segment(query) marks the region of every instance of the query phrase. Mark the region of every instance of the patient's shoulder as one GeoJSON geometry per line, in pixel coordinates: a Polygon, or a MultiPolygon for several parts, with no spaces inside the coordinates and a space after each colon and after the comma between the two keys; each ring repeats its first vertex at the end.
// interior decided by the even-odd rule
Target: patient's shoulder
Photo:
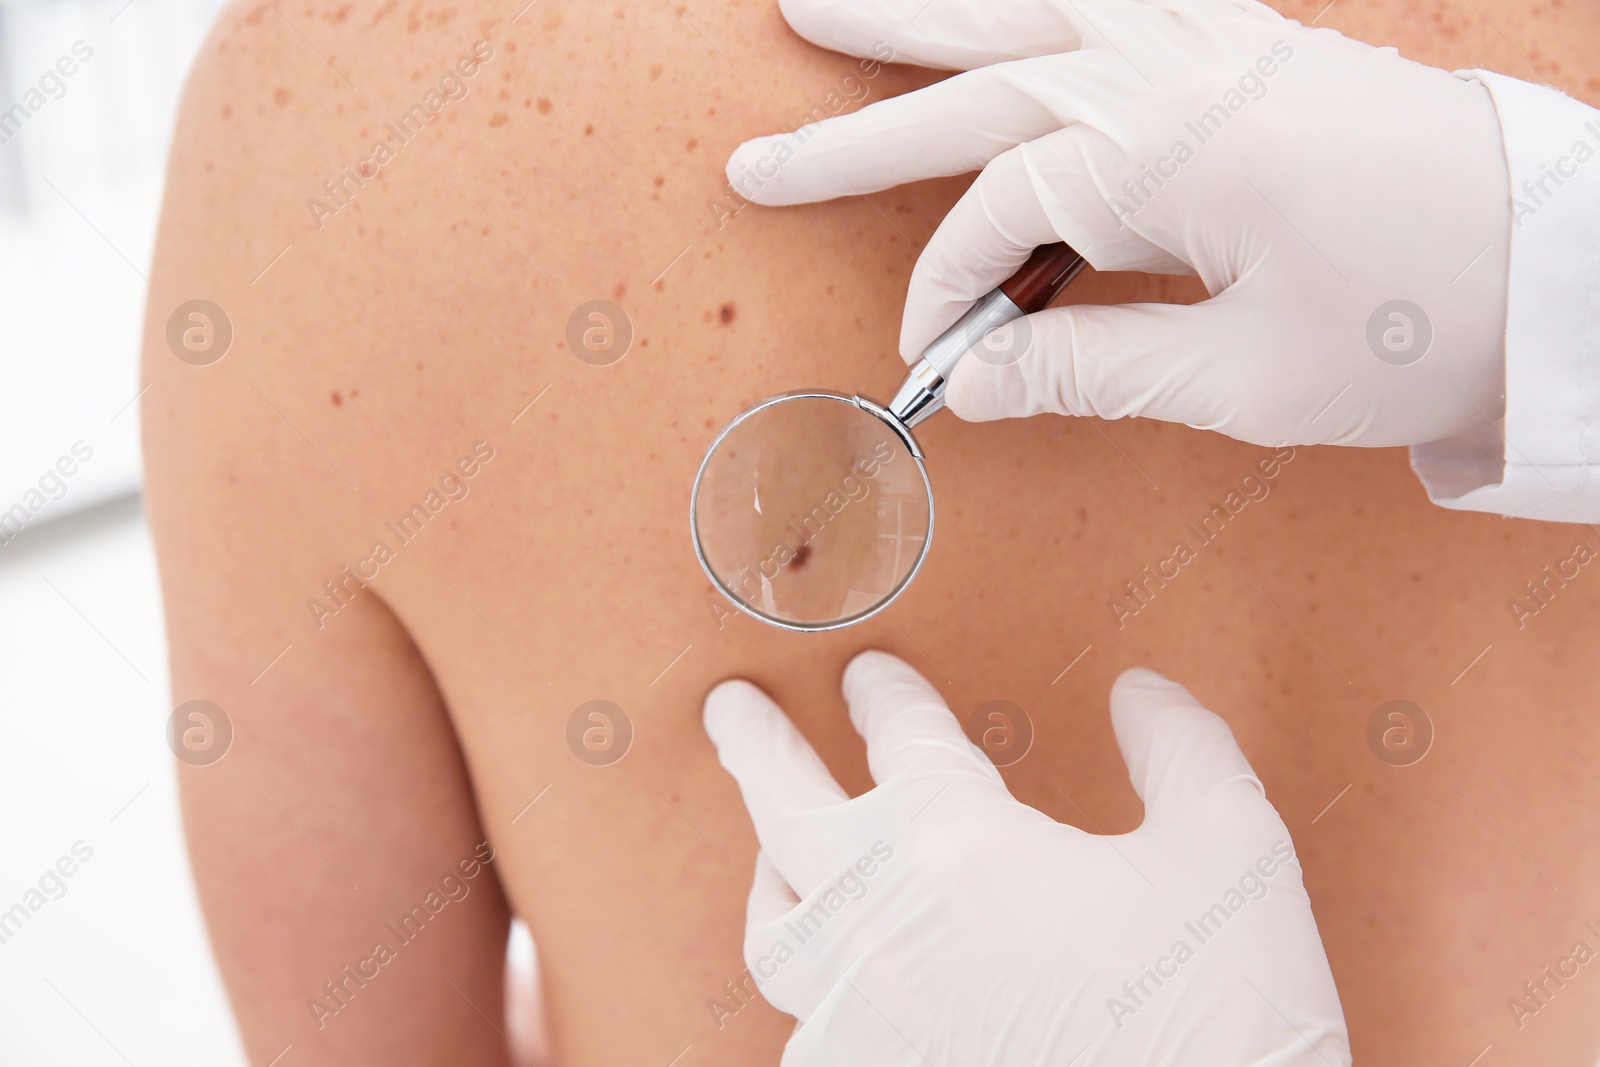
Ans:
{"type": "MultiPolygon", "coordinates": [[[[852,279],[828,273],[860,308],[898,298],[910,247],[902,232],[932,229],[932,209],[915,226],[895,204],[948,202],[950,189],[888,193],[877,205],[840,205],[729,217],[723,160],[748,132],[789,124],[856,64],[803,43],[784,27],[774,5],[760,15],[712,6],[687,24],[670,5],[489,5],[481,0],[441,6],[380,0],[235,0],[219,18],[187,85],[171,158],[145,331],[148,466],[157,483],[170,472],[218,471],[271,481],[251,506],[327,513],[391,483],[397,504],[411,492],[414,472],[452,463],[487,425],[504,424],[545,385],[586,396],[601,380],[566,350],[573,309],[592,299],[626,300],[638,320],[638,352],[670,350],[674,336],[702,337],[703,319],[739,295],[737,326],[718,325],[717,344],[761,320],[781,326],[794,303],[771,285],[776,247],[788,274],[822,242],[848,250],[852,279]],[[205,367],[174,353],[172,337],[207,337],[186,315],[195,300],[216,309],[232,347],[205,367]],[[760,63],[761,90],[749,92],[740,72],[760,63]],[[892,258],[897,273],[887,275],[871,255],[892,258]],[[706,35],[731,52],[719,57],[706,35]]],[[[928,75],[882,68],[869,88],[878,97],[928,75]]],[[[661,398],[636,382],[646,406],[661,398]]],[[[387,505],[367,495],[368,512],[387,505]]]]}
{"type": "MultiPolygon", "coordinates": [[[[490,81],[503,88],[514,59],[488,39],[504,17],[470,1],[447,11],[387,0],[234,1],[225,8],[199,54],[185,89],[171,152],[154,261],[144,342],[149,401],[158,408],[162,393],[183,399],[181,415],[198,420],[230,408],[257,407],[265,394],[289,416],[348,413],[364,370],[397,371],[394,338],[431,336],[437,306],[416,301],[440,266],[461,251],[443,238],[472,212],[449,184],[470,126],[491,127],[490,81]],[[211,327],[232,342],[197,373],[206,355],[174,351],[175,338],[205,341],[211,327]],[[210,309],[205,329],[190,330],[185,308],[200,300],[210,309]]],[[[254,427],[214,417],[221,435],[254,427]]]]}

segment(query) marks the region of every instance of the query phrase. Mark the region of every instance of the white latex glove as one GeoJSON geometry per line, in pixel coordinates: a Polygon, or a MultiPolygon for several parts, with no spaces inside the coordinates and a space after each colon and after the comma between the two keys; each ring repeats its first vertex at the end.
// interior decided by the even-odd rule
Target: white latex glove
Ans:
{"type": "Polygon", "coordinates": [[[927,88],[739,147],[727,163],[729,181],[748,200],[776,206],[867,193],[927,177],[983,170],[923,250],[910,284],[899,348],[908,363],[976,298],[999,283],[1039,244],[1065,239],[1097,269],[1199,275],[1212,297],[1199,305],[1074,306],[1031,315],[1021,340],[963,359],[951,379],[946,402],[963,419],[984,420],[1049,412],[1110,418],[1145,416],[1213,430],[1261,445],[1332,443],[1383,446],[1439,440],[1501,416],[1511,214],[1509,182],[1496,109],[1485,87],[1324,29],[1309,29],[1249,0],[783,0],[783,13],[802,36],[835,50],[940,68],[975,68],[927,88]]]}
{"type": "Polygon", "coordinates": [[[864,652],[848,666],[843,683],[852,721],[865,740],[876,789],[850,800],[780,708],[747,681],[724,681],[706,699],[705,724],[723,765],[737,778],[761,844],[748,911],[744,958],[767,1001],[800,1020],[783,1056],[784,1067],[1183,1065],[1187,1067],[1340,1067],[1351,1062],[1341,1008],[1287,831],[1226,726],[1179,686],[1146,669],[1123,673],[1110,696],[1116,737],[1147,812],[1140,828],[1120,837],[1099,837],[1059,823],[1012,798],[990,761],[966,737],[931,684],[904,662],[883,652],[864,652]]]}

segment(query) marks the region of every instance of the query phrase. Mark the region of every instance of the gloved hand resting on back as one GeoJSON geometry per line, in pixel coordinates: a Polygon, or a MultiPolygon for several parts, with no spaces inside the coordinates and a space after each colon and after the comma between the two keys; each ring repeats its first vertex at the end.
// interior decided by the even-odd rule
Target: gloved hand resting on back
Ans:
{"type": "Polygon", "coordinates": [[[843,682],[852,722],[865,739],[875,790],[849,799],[781,709],[747,681],[724,681],[706,699],[705,724],[723,765],[737,778],[760,842],[745,939],[745,961],[766,1000],[800,1020],[783,1056],[784,1067],[959,1065],[963,1067],[1141,1067],[1341,1067],[1351,1062],[1343,1016],[1288,832],[1226,726],[1179,686],[1145,669],[1125,672],[1112,688],[1115,735],[1147,814],[1137,831],[1114,838],[1085,833],[1015,801],[987,757],[968,741],[934,688],[907,664],[883,652],[865,652],[848,665],[843,682]]]}
{"type": "Polygon", "coordinates": [[[868,193],[921,178],[983,170],[924,249],[910,282],[900,352],[909,363],[974,300],[1006,277],[1036,245],[1065,239],[1098,269],[1199,275],[1212,297],[1199,305],[1070,306],[1034,314],[1004,356],[969,353],[952,376],[945,401],[962,418],[983,420],[1048,412],[1177,421],[1259,444],[1416,445],[1453,436],[1502,416],[1511,211],[1507,166],[1494,103],[1486,87],[1323,29],[1309,29],[1252,0],[943,0],[923,5],[874,0],[784,0],[783,11],[797,32],[828,49],[968,72],[796,131],[746,142],[728,161],[728,180],[747,199],[774,206],[868,193]]]}

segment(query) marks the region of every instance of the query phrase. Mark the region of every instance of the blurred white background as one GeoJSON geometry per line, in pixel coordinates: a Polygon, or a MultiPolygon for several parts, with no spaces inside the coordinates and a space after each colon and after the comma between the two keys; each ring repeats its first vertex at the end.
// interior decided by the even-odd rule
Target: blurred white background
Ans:
{"type": "Polygon", "coordinates": [[[189,1064],[228,1067],[244,1062],[201,926],[181,837],[171,752],[166,748],[167,672],[155,565],[138,504],[138,344],[164,166],[179,92],[190,63],[220,4],[214,0],[0,0],[0,513],[28,500],[44,472],[82,440],[94,453],[59,489],[50,482],[20,535],[0,534],[0,672],[6,692],[0,723],[0,1063],[7,1067],[189,1064]],[[77,844],[92,855],[64,879],[48,874],[77,844]]]}

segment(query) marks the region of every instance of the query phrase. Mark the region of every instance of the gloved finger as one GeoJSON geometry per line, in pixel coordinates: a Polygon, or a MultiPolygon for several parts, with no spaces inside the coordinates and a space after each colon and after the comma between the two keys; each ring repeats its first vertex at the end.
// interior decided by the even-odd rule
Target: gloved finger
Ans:
{"type": "MultiPolygon", "coordinates": [[[[938,69],[966,70],[1009,60],[1078,50],[1101,40],[1131,44],[1151,35],[1153,18],[1160,13],[1187,14],[1192,20],[1215,16],[1210,3],[1193,0],[987,0],[983,3],[950,3],[945,0],[780,0],[780,9],[795,32],[819,46],[847,54],[938,69]]],[[[1282,16],[1255,0],[1221,0],[1244,13],[1280,20],[1282,16]]]]}
{"type": "Polygon", "coordinates": [[[1264,795],[1264,788],[1238,746],[1226,722],[1202,706],[1187,689],[1152,670],[1137,667],[1123,672],[1111,687],[1111,707],[1114,731],[1134,788],[1145,804],[1147,818],[1183,813],[1202,794],[1230,781],[1247,781],[1264,795]]]}
{"type": "Polygon", "coordinates": [[[1147,417],[1237,435],[1234,412],[1242,399],[1222,379],[1228,353],[1214,351],[1210,337],[1250,336],[1235,329],[1233,303],[1219,298],[1197,304],[1068,305],[1037,313],[990,333],[955,365],[945,393],[946,405],[959,417],[972,422],[1049,413],[1106,418],[1147,417]]]}
{"type": "Polygon", "coordinates": [[[976,171],[1002,151],[1077,121],[1103,122],[1113,116],[1121,123],[1155,92],[1116,52],[1093,50],[1074,54],[1025,59],[963,73],[914,92],[876,102],[856,111],[801,126],[797,131],[747,140],[730,155],[726,168],[729,185],[745,199],[773,207],[870,193],[917,180],[976,171]]]}
{"type": "Polygon", "coordinates": [[[804,891],[829,871],[835,858],[815,819],[806,816],[842,804],[849,799],[812,748],[781,709],[763,691],[745,680],[723,681],[708,694],[704,708],[704,726],[718,753],[719,762],[736,779],[762,849],[792,885],[804,891]]]}
{"type": "Polygon", "coordinates": [[[998,784],[1001,780],[991,761],[969,741],[942,698],[922,675],[898,657],[871,649],[856,656],[845,669],[843,687],[852,723],[867,743],[868,764],[874,781],[880,785],[904,772],[969,773],[975,770],[998,784]]]}
{"type": "Polygon", "coordinates": [[[797,34],[822,47],[851,55],[940,69],[965,70],[1007,60],[1077,50],[1088,31],[1085,8],[1100,9],[1099,3],[1064,3],[1059,0],[993,0],[980,4],[924,0],[780,0],[781,12],[797,34]]]}
{"type": "Polygon", "coordinates": [[[1194,267],[1157,242],[1114,206],[1102,191],[1103,176],[1133,169],[1115,140],[1091,126],[1075,124],[995,156],[947,214],[921,254],[909,282],[899,347],[906,363],[914,363],[924,349],[975,301],[1006,279],[1041,244],[1064,240],[1098,269],[1192,275],[1194,267]]]}

